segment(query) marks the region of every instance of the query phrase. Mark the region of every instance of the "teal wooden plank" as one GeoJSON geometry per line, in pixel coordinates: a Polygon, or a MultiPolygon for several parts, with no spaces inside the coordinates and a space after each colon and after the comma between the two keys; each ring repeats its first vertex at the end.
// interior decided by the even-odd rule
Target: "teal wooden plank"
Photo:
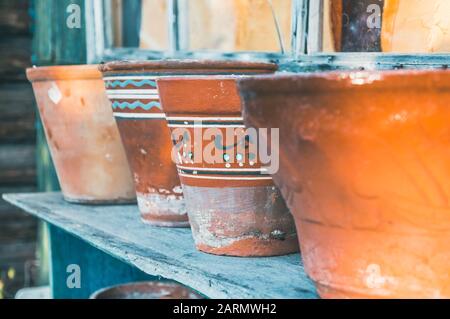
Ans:
{"type": "Polygon", "coordinates": [[[114,258],[100,250],[96,249],[87,243],[54,226],[50,226],[50,230],[52,269],[51,285],[53,298],[58,299],[84,299],[88,298],[95,292],[100,289],[111,286],[124,283],[142,281],[150,281],[157,280],[155,276],[150,276],[135,268],[114,258]]]}
{"type": "Polygon", "coordinates": [[[134,205],[122,206],[81,206],[66,203],[58,192],[46,194],[32,194],[4,195],[5,200],[73,235],[84,240],[93,246],[126,263],[131,265],[150,275],[159,276],[177,281],[198,291],[208,297],[215,298],[317,298],[314,284],[307,278],[299,254],[269,258],[241,258],[214,256],[199,252],[195,248],[190,229],[161,228],[144,225],[140,220],[138,208],[134,205]]]}
{"type": "Polygon", "coordinates": [[[126,1],[122,2],[122,22],[123,20],[122,29],[122,46],[125,47],[138,48],[140,40],[141,16],[142,4],[141,0],[134,0],[132,1],[126,1]]]}
{"type": "Polygon", "coordinates": [[[40,66],[45,65],[58,65],[81,64],[86,63],[87,56],[86,43],[86,29],[84,12],[85,8],[85,0],[34,0],[32,8],[33,24],[33,56],[32,60],[33,64],[40,66]],[[78,6],[80,13],[80,27],[71,27],[66,23],[71,14],[70,5],[78,6]]]}

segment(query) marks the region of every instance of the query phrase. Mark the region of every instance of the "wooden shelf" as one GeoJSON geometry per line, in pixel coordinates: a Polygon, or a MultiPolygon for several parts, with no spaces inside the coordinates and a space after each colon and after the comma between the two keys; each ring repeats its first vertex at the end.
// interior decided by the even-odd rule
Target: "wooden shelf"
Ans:
{"type": "Polygon", "coordinates": [[[313,284],[306,276],[299,255],[265,258],[242,258],[215,256],[202,253],[195,249],[190,229],[161,228],[145,225],[141,223],[136,205],[106,206],[86,206],[70,204],[64,201],[60,193],[42,193],[40,194],[9,194],[3,196],[5,200],[31,214],[77,237],[116,258],[139,269],[148,274],[175,280],[200,292],[210,298],[275,298],[306,299],[318,298],[313,284]]]}

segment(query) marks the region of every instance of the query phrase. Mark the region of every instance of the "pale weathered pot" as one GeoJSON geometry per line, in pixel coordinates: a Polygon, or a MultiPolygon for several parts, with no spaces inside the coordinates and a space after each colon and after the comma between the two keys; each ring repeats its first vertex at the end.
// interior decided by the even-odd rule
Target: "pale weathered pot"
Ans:
{"type": "Polygon", "coordinates": [[[93,294],[89,299],[178,299],[182,300],[193,299],[202,299],[204,298],[192,290],[177,283],[173,282],[139,282],[135,283],[132,283],[105,288],[98,291],[93,294]]]}
{"type": "MultiPolygon", "coordinates": [[[[176,147],[174,154],[183,188],[194,238],[198,249],[204,252],[221,255],[244,256],[266,256],[281,255],[298,252],[298,245],[294,221],[279,191],[274,185],[271,177],[262,166],[257,155],[251,156],[248,147],[241,146],[258,143],[255,139],[246,144],[244,135],[240,138],[235,135],[243,126],[240,102],[236,85],[236,76],[207,76],[203,77],[179,77],[160,79],[158,84],[161,100],[176,147]]],[[[261,67],[261,71],[271,72],[271,65],[261,67]]]]}
{"type": "Polygon", "coordinates": [[[280,172],[274,178],[295,217],[306,270],[316,283],[321,297],[430,298],[450,298],[450,125],[450,71],[425,72],[411,71],[407,72],[328,73],[324,74],[277,76],[254,79],[243,79],[239,84],[244,103],[244,117],[247,125],[258,127],[280,127],[280,172]]]}
{"type": "Polygon", "coordinates": [[[158,78],[179,75],[243,73],[261,73],[260,64],[254,64],[202,61],[189,61],[168,60],[166,61],[112,62],[101,66],[109,98],[112,102],[114,113],[135,179],[138,204],[144,221],[153,225],[178,227],[189,226],[188,218],[183,198],[182,190],[175,164],[171,161],[172,142],[163,111],[160,104],[155,80],[158,78]]]}
{"type": "Polygon", "coordinates": [[[65,199],[71,202],[97,204],[135,202],[132,177],[117,127],[112,114],[110,103],[107,98],[101,75],[96,66],[82,65],[80,66],[59,66],[32,68],[27,70],[27,77],[32,83],[41,118],[62,191],[65,199]]]}

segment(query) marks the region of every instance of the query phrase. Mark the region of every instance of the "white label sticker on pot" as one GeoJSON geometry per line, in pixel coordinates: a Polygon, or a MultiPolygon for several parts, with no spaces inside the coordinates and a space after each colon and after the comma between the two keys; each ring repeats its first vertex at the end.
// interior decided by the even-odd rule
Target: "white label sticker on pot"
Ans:
{"type": "Polygon", "coordinates": [[[50,89],[48,91],[48,95],[50,99],[54,104],[58,104],[61,101],[62,97],[61,91],[59,89],[56,83],[53,82],[50,89]]]}

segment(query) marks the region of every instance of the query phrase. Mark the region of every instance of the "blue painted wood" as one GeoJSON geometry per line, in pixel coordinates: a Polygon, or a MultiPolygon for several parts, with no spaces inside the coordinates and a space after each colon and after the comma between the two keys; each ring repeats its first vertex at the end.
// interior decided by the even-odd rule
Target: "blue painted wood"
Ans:
{"type": "MultiPolygon", "coordinates": [[[[177,281],[196,290],[209,298],[317,298],[315,287],[306,275],[299,254],[267,258],[241,258],[214,256],[199,252],[195,248],[190,229],[161,228],[145,225],[141,222],[138,209],[136,205],[118,206],[83,206],[70,204],[64,201],[60,193],[45,193],[43,194],[24,194],[4,195],[5,200],[67,232],[86,241],[91,245],[128,264],[136,267],[147,274],[177,281]]],[[[106,263],[103,269],[109,268],[106,263]]]]}
{"type": "Polygon", "coordinates": [[[148,275],[134,267],[133,267],[114,258],[100,250],[96,249],[84,241],[54,226],[50,226],[50,234],[52,269],[51,284],[53,297],[56,299],[84,299],[88,298],[96,291],[103,288],[115,285],[129,282],[146,281],[156,280],[156,277],[148,275]],[[75,277],[79,274],[79,278],[75,277]],[[78,267],[80,271],[78,274],[78,267]]]}
{"type": "Polygon", "coordinates": [[[122,22],[122,46],[125,47],[138,48],[140,40],[141,16],[141,11],[142,5],[141,0],[135,0],[131,1],[126,1],[122,2],[122,22]]]}

